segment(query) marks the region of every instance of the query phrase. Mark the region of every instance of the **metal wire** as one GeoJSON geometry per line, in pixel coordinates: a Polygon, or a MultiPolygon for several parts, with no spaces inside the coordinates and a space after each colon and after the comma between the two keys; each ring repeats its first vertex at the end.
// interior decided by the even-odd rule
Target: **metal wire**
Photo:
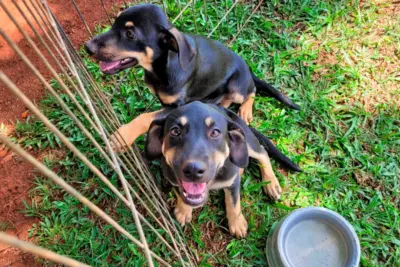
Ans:
{"type": "Polygon", "coordinates": [[[183,14],[188,7],[192,4],[193,0],[190,0],[184,7],[177,16],[173,19],[172,23],[175,23],[183,14]]]}
{"type": "MultiPolygon", "coordinates": [[[[24,104],[39,119],[61,140],[63,144],[99,178],[131,212],[139,236],[135,237],[131,234],[97,206],[91,202],[59,176],[47,168],[19,146],[11,142],[7,137],[0,135],[0,141],[33,165],[41,172],[63,188],[141,249],[147,261],[148,266],[154,266],[153,259],[164,266],[171,266],[161,255],[157,255],[147,243],[146,234],[152,232],[174,257],[179,260],[182,266],[196,266],[196,255],[188,248],[181,230],[177,228],[171,216],[166,202],[158,188],[152,175],[141,157],[137,147],[130,147],[125,154],[117,154],[111,149],[110,136],[122,125],[108,98],[99,85],[88,72],[81,58],[75,50],[68,37],[44,0],[25,0],[19,1],[11,0],[39,42],[35,43],[20,23],[10,11],[10,7],[6,5],[0,0],[0,5],[16,26],[46,69],[59,84],[62,91],[55,90],[47,81],[44,76],[10,37],[0,28],[0,34],[33,74],[54,97],[62,109],[82,132],[93,147],[97,149],[102,157],[120,180],[123,189],[119,189],[111,183],[107,177],[38,109],[4,73],[0,72],[0,79],[24,104]],[[66,93],[74,106],[68,105],[60,96],[61,91],[66,93]],[[146,211],[146,216],[137,211],[139,206],[146,211]],[[51,57],[51,62],[44,56],[44,52],[51,57]],[[156,227],[164,230],[162,235],[156,227]],[[89,124],[90,128],[85,127],[85,123],[89,124]]],[[[89,266],[84,264],[0,233],[0,242],[15,246],[53,261],[70,266],[89,266]]],[[[180,1],[178,1],[179,14],[172,20],[174,24],[191,7],[194,27],[197,33],[198,29],[196,18],[196,5],[194,0],[188,0],[182,10],[180,1]]],[[[208,35],[209,38],[222,24],[230,13],[241,0],[236,0],[229,8],[226,4],[226,12],[208,35]]],[[[261,0],[229,43],[233,43],[262,4],[261,0]]],[[[77,13],[89,36],[93,37],[92,33],[81,12],[75,0],[71,0],[77,13]]],[[[207,4],[214,2],[203,0],[204,4],[199,8],[204,8],[206,19],[206,29],[211,22],[207,14],[207,4]]],[[[110,23],[113,23],[102,0],[100,0],[104,12],[110,23]]],[[[117,83],[115,89],[119,87],[129,73],[128,71],[117,83]]],[[[131,72],[135,81],[138,87],[135,72],[131,72]]],[[[162,1],[165,11],[167,2],[162,1]]],[[[123,1],[126,8],[127,3],[123,1]]]]}
{"type": "Polygon", "coordinates": [[[242,31],[246,26],[253,16],[257,11],[260,7],[264,0],[261,0],[256,7],[255,7],[250,15],[246,20],[242,26],[240,27],[235,35],[229,43],[229,45],[230,45],[235,42],[237,38],[242,31]]]}
{"type": "Polygon", "coordinates": [[[75,0],[71,0],[73,4],[76,11],[77,11],[80,18],[85,27],[85,28],[87,31],[90,37],[93,38],[92,32],[91,31],[85,20],[76,3],[75,0]]]}
{"type": "Polygon", "coordinates": [[[110,24],[112,24],[112,21],[108,13],[103,0],[100,0],[102,7],[107,17],[110,24]]]}
{"type": "MultiPolygon", "coordinates": [[[[141,204],[142,204],[157,223],[170,235],[174,248],[171,247],[168,243],[145,218],[134,210],[132,210],[137,227],[141,228],[140,220],[153,231],[166,246],[182,261],[182,265],[184,265],[180,251],[184,251],[189,262],[193,265],[190,254],[187,252],[183,243],[183,238],[179,236],[179,232],[171,222],[172,220],[164,203],[160,206],[151,201],[146,192],[151,192],[156,201],[163,200],[155,197],[162,195],[157,192],[156,187],[145,189],[138,184],[137,185],[152,204],[156,208],[157,212],[168,213],[168,220],[162,213],[161,215],[164,225],[158,220],[156,215],[152,213],[145,203],[139,196],[131,185],[129,185],[122,173],[120,160],[111,149],[108,142],[109,134],[105,132],[94,107],[83,83],[76,67],[83,67],[73,61],[73,57],[69,56],[69,52],[59,31],[59,27],[54,21],[53,15],[44,13],[43,10],[40,16],[42,23],[45,16],[47,24],[53,20],[51,27],[45,27],[51,30],[52,36],[46,35],[46,41],[34,30],[35,35],[39,38],[40,42],[46,49],[63,72],[62,64],[52,52],[46,42],[49,41],[52,47],[57,49],[56,43],[62,47],[64,54],[60,55],[60,50],[56,49],[58,56],[62,58],[62,62],[67,65],[68,71],[73,74],[74,78],[78,80],[79,90],[73,82],[69,84],[86,104],[89,106],[89,112],[96,121],[94,124],[89,116],[86,117],[91,123],[96,132],[102,136],[108,151],[111,156],[111,160],[104,152],[101,147],[74,114],[46,81],[40,73],[13,41],[2,30],[0,33],[17,54],[33,72],[38,78],[53,95],[66,112],[75,122],[96,147],[109,163],[119,176],[124,187],[125,194],[130,196],[130,190],[141,204]],[[173,233],[178,235],[178,243],[173,237],[173,233]],[[57,39],[53,41],[54,36],[57,39]]],[[[84,156],[69,143],[67,138],[64,136],[53,126],[47,121],[47,125],[56,133],[59,138],[68,144],[69,148],[77,154],[93,172],[97,174],[127,206],[133,209],[134,205],[132,197],[129,199],[124,198],[108,181],[84,156]]],[[[75,100],[75,97],[61,78],[43,56],[38,48],[18,23],[12,16],[5,5],[1,6],[11,18],[17,27],[28,41],[30,45],[63,88],[71,98],[71,100],[75,100]]],[[[20,99],[24,99],[25,104],[35,111],[36,116],[45,122],[47,118],[36,109],[33,104],[21,95],[20,91],[14,90],[18,94],[20,99]]],[[[149,255],[155,254],[149,251],[143,230],[141,232],[141,248],[149,255]]],[[[135,162],[138,166],[129,168],[135,172],[137,169],[141,169],[141,174],[136,173],[137,176],[142,176],[147,173],[140,167],[141,162],[135,154],[135,162]]],[[[14,87],[7,82],[7,79],[2,75],[1,80],[6,83],[8,87],[14,87]]],[[[102,96],[101,92],[96,86],[94,92],[102,96]]],[[[80,112],[85,115],[87,111],[81,107],[80,112]]],[[[122,164],[126,173],[131,171],[123,164],[122,164]]],[[[35,22],[40,25],[38,17],[34,16],[35,22]]],[[[152,265],[151,257],[148,257],[148,265],[152,265]]],[[[147,181],[146,186],[151,185],[147,182],[151,179],[146,178],[141,180],[147,181]]],[[[29,27],[34,28],[32,24],[28,21],[29,27]]],[[[31,5],[37,10],[37,8],[31,1],[31,5]]],[[[79,106],[79,101],[74,102],[79,106]]],[[[47,32],[42,26],[43,32],[47,32]]],[[[70,76],[64,75],[70,80],[70,76]]],[[[109,102],[103,102],[106,106],[109,102]]],[[[16,9],[21,10],[18,5],[16,9]]],[[[32,8],[28,11],[32,13],[32,8]]],[[[27,21],[27,16],[23,16],[27,21]]],[[[104,96],[100,99],[104,100],[104,96]]],[[[137,182],[135,178],[133,182],[137,182]]]]}
{"type": "MultiPolygon", "coordinates": [[[[83,204],[95,213],[101,218],[111,225],[129,239],[140,248],[144,249],[143,244],[134,237],[122,227],[114,220],[102,210],[88,199],[82,195],[79,191],[76,190],[61,178],[33,157],[27,152],[18,145],[11,142],[8,138],[1,134],[0,135],[0,141],[24,159],[30,163],[36,168],[44,175],[51,179],[66,191],[75,197],[83,204]]],[[[150,250],[150,254],[161,263],[167,266],[171,266],[161,258],[150,250]]],[[[4,83],[8,78],[2,73],[0,73],[0,77],[4,83]]]]}
{"type": "Polygon", "coordinates": [[[88,267],[90,266],[70,258],[58,254],[30,243],[22,241],[12,236],[2,232],[0,232],[0,243],[1,243],[15,247],[27,252],[40,256],[44,258],[52,261],[58,263],[73,267],[88,267]]]}
{"type": "Polygon", "coordinates": [[[218,28],[225,19],[233,9],[240,1],[241,3],[241,0],[236,0],[233,5],[229,8],[221,19],[217,24],[207,36],[209,38],[211,37],[215,30],[219,29],[218,28]]]}
{"type": "MultiPolygon", "coordinates": [[[[137,164],[135,169],[139,169],[142,173],[139,176],[140,179],[142,176],[145,176],[145,174],[140,166],[141,165],[143,161],[139,161],[139,158],[135,156],[135,158],[134,159],[136,164],[137,164]]],[[[171,221],[172,219],[169,215],[168,211],[165,207],[165,203],[164,203],[162,198],[159,198],[159,199],[164,206],[163,208],[167,213],[168,216],[171,221]]],[[[159,197],[162,195],[160,194],[155,194],[152,192],[157,192],[157,188],[155,187],[154,188],[152,188],[156,190],[149,190],[151,193],[152,194],[159,197]]],[[[153,182],[153,186],[155,186],[153,179],[144,179],[145,183],[146,182],[150,181],[153,182]]],[[[184,251],[190,262],[190,257],[186,249],[184,249],[184,251]]],[[[75,58],[78,58],[75,52],[75,50],[73,50],[72,46],[70,46],[72,50],[72,54],[75,55],[75,58]]],[[[178,233],[178,237],[181,242],[182,242],[182,238],[178,233]]],[[[175,246],[175,241],[173,238],[172,240],[175,246]]],[[[165,222],[167,222],[165,219],[165,217],[162,217],[165,222]]],[[[96,87],[98,92],[98,93],[101,91],[96,87]]],[[[81,63],[80,59],[78,63],[81,63]]],[[[135,182],[136,184],[136,180],[132,180],[135,182]]],[[[170,233],[169,229],[168,232],[170,233]]]]}
{"type": "MultiPolygon", "coordinates": [[[[123,186],[124,191],[127,196],[133,217],[135,221],[144,250],[149,266],[152,267],[154,266],[153,262],[148,245],[146,240],[138,214],[125,178],[123,174],[119,163],[109,141],[102,124],[94,108],[89,96],[73,62],[71,58],[65,45],[61,48],[65,49],[65,53],[73,70],[73,74],[74,74],[82,91],[88,107],[94,119],[108,150],[114,164],[116,168],[116,172],[123,186]]],[[[50,17],[53,18],[53,27],[57,28],[53,16],[50,17]]],[[[61,40],[61,36],[58,31],[59,37],[61,40]]]]}

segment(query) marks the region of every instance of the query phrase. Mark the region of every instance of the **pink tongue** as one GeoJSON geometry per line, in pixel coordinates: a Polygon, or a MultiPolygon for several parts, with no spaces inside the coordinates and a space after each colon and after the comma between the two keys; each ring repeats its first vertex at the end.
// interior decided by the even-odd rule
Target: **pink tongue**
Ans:
{"type": "Polygon", "coordinates": [[[120,65],[120,61],[108,62],[106,62],[100,61],[100,67],[101,71],[106,71],[116,68],[114,67],[118,67],[120,65]]]}
{"type": "Polygon", "coordinates": [[[198,195],[204,192],[204,191],[206,187],[206,183],[193,183],[182,181],[183,188],[184,188],[186,192],[192,195],[198,195]]]}

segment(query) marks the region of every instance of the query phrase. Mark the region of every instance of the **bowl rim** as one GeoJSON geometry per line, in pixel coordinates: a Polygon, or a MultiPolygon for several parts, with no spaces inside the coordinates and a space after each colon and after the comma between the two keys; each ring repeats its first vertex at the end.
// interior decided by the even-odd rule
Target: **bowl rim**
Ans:
{"type": "Polygon", "coordinates": [[[334,223],[340,221],[341,223],[341,228],[345,228],[347,231],[341,231],[345,239],[349,239],[351,243],[355,245],[354,257],[356,257],[356,262],[353,266],[358,266],[360,261],[360,256],[361,252],[360,243],[357,235],[353,227],[343,216],[336,212],[326,208],[320,207],[306,207],[298,209],[287,215],[287,217],[283,219],[282,224],[280,225],[278,234],[276,241],[277,245],[277,250],[279,257],[282,262],[284,266],[291,266],[287,259],[283,254],[284,248],[284,244],[283,239],[284,235],[287,231],[289,229],[288,225],[289,225],[301,215],[308,214],[328,214],[332,218],[331,222],[334,223]]]}

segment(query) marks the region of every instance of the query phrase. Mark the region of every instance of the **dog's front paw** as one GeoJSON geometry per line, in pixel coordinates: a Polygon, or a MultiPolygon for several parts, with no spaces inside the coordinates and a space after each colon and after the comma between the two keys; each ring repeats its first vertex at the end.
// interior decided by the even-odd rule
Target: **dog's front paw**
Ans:
{"type": "Polygon", "coordinates": [[[229,229],[230,233],[237,238],[242,238],[246,237],[247,234],[248,224],[246,220],[242,214],[239,215],[239,216],[232,218],[229,221],[228,219],[229,229]]]}
{"type": "Polygon", "coordinates": [[[184,204],[179,204],[175,207],[174,212],[175,216],[177,221],[179,222],[181,226],[183,226],[187,223],[191,222],[192,218],[192,208],[184,204]]]}
{"type": "Polygon", "coordinates": [[[282,189],[278,182],[270,182],[270,183],[266,185],[263,187],[264,191],[271,199],[275,201],[280,199],[281,193],[282,193],[282,189]]]}
{"type": "Polygon", "coordinates": [[[130,131],[129,126],[127,125],[122,125],[110,138],[110,142],[111,146],[115,153],[116,152],[124,152],[132,145],[135,140],[134,141],[134,137],[130,131]]]}
{"type": "Polygon", "coordinates": [[[242,105],[239,109],[239,114],[238,114],[245,122],[248,126],[253,120],[252,108],[251,106],[249,107],[245,105],[242,105]]]}

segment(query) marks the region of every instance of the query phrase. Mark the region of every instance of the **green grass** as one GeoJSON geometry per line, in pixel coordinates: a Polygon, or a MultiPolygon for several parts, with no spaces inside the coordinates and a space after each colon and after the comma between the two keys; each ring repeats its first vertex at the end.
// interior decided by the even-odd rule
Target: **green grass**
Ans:
{"type": "MultiPolygon", "coordinates": [[[[286,92],[303,109],[299,112],[286,109],[271,98],[256,97],[254,126],[273,139],[276,145],[304,169],[304,173],[286,173],[274,165],[284,190],[280,203],[271,203],[262,191],[257,166],[253,163],[245,172],[242,184],[242,200],[243,212],[249,223],[249,236],[243,240],[232,239],[228,234],[222,192],[213,193],[208,205],[196,212],[193,222],[184,229],[190,245],[199,254],[202,266],[266,266],[265,246],[268,232],[272,225],[293,209],[313,205],[326,207],[342,214],[354,227],[360,239],[362,249],[361,266],[400,266],[399,182],[400,124],[399,100],[400,60],[400,13],[391,16],[389,4],[367,1],[362,6],[356,1],[290,1],[267,1],[253,17],[231,48],[245,59],[256,74],[286,92]]],[[[137,251],[129,242],[101,223],[85,208],[50,182],[39,178],[32,194],[36,197],[27,206],[27,214],[40,217],[41,222],[33,228],[39,244],[82,261],[99,266],[140,265],[142,260],[137,251]]],[[[121,224],[133,230],[132,222],[127,219],[129,212],[120,205],[115,206],[115,197],[70,153],[65,152],[63,159],[46,161],[69,181],[109,212],[115,212],[121,224]]],[[[111,103],[122,122],[127,122],[150,107],[157,110],[159,106],[142,82],[142,70],[137,70],[138,86],[130,73],[127,81],[121,85],[122,92],[115,92],[111,103]]],[[[207,21],[201,1],[196,1],[196,5],[185,12],[177,27],[185,31],[207,35],[226,10],[225,1],[207,1],[207,21]]],[[[95,164],[101,167],[105,174],[112,174],[99,155],[49,96],[41,103],[45,112],[95,164]]],[[[58,140],[51,136],[39,122],[19,123],[17,130],[23,144],[43,149],[47,146],[60,150],[58,140]]],[[[212,37],[227,42],[251,12],[251,6],[239,4],[212,37]]],[[[88,68],[103,86],[106,93],[111,94],[115,77],[101,75],[96,65],[85,59],[88,68]]],[[[179,13],[178,6],[172,1],[165,1],[171,19],[179,13]]],[[[160,178],[157,164],[152,167],[160,178]]],[[[143,147],[143,140],[138,141],[139,146],[143,147]]]]}

